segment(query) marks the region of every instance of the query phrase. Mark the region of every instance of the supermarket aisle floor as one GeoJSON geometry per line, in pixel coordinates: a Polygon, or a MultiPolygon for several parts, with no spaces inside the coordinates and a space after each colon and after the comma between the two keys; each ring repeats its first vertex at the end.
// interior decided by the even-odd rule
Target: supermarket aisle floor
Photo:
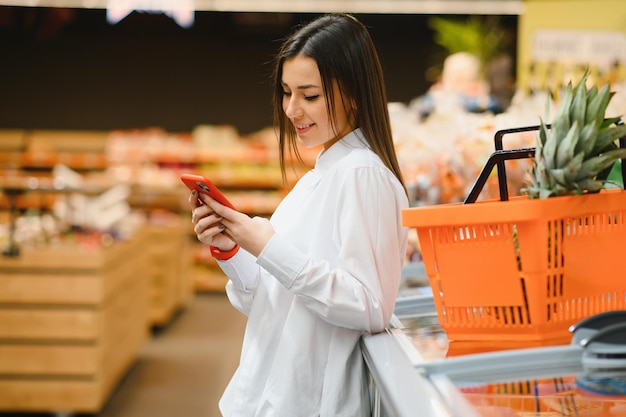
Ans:
{"type": "Polygon", "coordinates": [[[231,306],[225,294],[197,294],[185,309],[180,312],[167,327],[154,332],[138,360],[121,382],[98,417],[218,417],[217,403],[238,362],[245,323],[245,317],[231,306]]]}

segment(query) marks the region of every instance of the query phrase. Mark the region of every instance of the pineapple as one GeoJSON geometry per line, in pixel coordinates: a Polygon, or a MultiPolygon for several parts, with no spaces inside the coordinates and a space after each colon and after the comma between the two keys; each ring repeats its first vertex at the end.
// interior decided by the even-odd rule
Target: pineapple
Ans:
{"type": "Polygon", "coordinates": [[[607,182],[606,177],[615,161],[626,157],[626,149],[619,148],[615,143],[619,138],[626,136],[626,125],[620,123],[620,117],[605,118],[606,109],[614,93],[610,91],[610,84],[606,84],[599,90],[596,85],[587,90],[588,73],[585,73],[575,88],[571,82],[566,86],[561,104],[549,129],[541,119],[537,140],[535,155],[527,187],[524,191],[532,198],[545,198],[557,196],[599,192],[607,182]]]}

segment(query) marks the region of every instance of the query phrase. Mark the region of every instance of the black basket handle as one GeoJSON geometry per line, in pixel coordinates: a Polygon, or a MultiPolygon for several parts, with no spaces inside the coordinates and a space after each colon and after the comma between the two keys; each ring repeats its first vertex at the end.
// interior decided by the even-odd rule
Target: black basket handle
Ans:
{"type": "MultiPolygon", "coordinates": [[[[534,126],[518,127],[520,128],[503,129],[496,132],[494,136],[494,143],[496,151],[503,151],[503,137],[507,134],[518,133],[532,131],[536,131],[540,129],[540,125],[532,125],[534,126]]],[[[499,159],[500,159],[497,163],[497,170],[500,194],[501,201],[508,201],[508,189],[505,166],[505,160],[513,158],[499,159]]],[[[545,127],[551,128],[550,123],[545,127]]],[[[535,155],[532,155],[527,158],[531,158],[535,155]]],[[[516,159],[522,159],[521,158],[515,158],[516,159]]],[[[492,171],[489,171],[488,175],[492,171]]]]}
{"type": "MultiPolygon", "coordinates": [[[[498,181],[500,197],[501,202],[509,200],[505,163],[506,160],[529,158],[534,158],[536,147],[511,150],[503,150],[503,137],[508,134],[540,130],[540,125],[529,126],[498,130],[494,136],[494,143],[496,151],[491,154],[480,173],[468,195],[464,201],[464,204],[473,203],[476,201],[494,167],[497,166],[498,181]]],[[[626,178],[626,158],[621,160],[621,172],[623,182],[626,178]]],[[[619,148],[626,148],[626,136],[619,138],[619,148]]],[[[615,125],[621,125],[625,123],[620,119],[615,125]]],[[[547,124],[546,127],[551,129],[551,124],[547,124]]]]}
{"type": "Polygon", "coordinates": [[[498,176],[500,196],[501,201],[508,201],[508,188],[506,182],[506,177],[504,163],[507,160],[529,158],[533,158],[535,154],[535,147],[510,150],[498,150],[492,153],[486,162],[466,199],[463,204],[474,203],[483,189],[494,167],[498,166],[498,176]]]}

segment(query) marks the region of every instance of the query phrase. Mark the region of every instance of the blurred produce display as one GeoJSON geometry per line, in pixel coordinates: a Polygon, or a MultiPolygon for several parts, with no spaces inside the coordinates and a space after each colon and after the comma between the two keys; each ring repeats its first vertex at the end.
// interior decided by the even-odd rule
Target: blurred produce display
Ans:
{"type": "MultiPolygon", "coordinates": [[[[423,117],[414,107],[400,103],[389,103],[394,139],[400,162],[410,194],[412,206],[459,202],[465,198],[489,156],[494,150],[494,135],[498,130],[538,125],[541,119],[549,123],[551,115],[555,115],[560,105],[560,91],[534,91],[518,90],[513,98],[510,106],[501,113],[495,114],[491,112],[475,113],[467,111],[452,93],[442,95],[440,102],[427,117],[423,117]]],[[[519,194],[524,187],[530,161],[526,160],[506,161],[510,195],[519,194]]],[[[611,83],[611,89],[615,94],[606,112],[607,118],[626,114],[626,80],[611,83]]],[[[536,131],[508,135],[503,140],[505,149],[512,149],[535,146],[536,131]]],[[[499,198],[496,170],[478,199],[499,198]]]]}

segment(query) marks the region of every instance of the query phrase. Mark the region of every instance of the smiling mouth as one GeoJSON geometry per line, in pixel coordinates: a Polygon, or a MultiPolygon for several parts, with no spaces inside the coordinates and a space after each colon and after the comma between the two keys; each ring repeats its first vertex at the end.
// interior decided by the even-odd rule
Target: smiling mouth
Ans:
{"type": "Polygon", "coordinates": [[[312,123],[310,124],[294,124],[295,129],[298,131],[303,131],[309,128],[315,124],[312,123]]]}

